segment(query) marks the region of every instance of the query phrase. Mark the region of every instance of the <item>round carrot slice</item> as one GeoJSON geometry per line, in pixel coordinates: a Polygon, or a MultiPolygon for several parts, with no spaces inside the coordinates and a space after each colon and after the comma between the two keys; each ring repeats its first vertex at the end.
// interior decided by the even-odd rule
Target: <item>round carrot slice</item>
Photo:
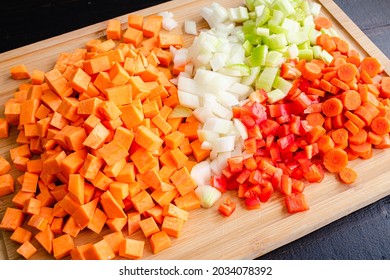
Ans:
{"type": "Polygon", "coordinates": [[[323,161],[324,167],[329,171],[333,173],[337,173],[339,172],[347,166],[348,162],[348,156],[346,152],[343,149],[339,148],[335,148],[328,151],[324,154],[323,161]]]}

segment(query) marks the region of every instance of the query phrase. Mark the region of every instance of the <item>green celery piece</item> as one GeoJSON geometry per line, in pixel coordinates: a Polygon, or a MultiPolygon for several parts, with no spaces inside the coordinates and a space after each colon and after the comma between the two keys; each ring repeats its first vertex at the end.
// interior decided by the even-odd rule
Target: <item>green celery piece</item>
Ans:
{"type": "Polygon", "coordinates": [[[268,24],[270,25],[274,25],[276,26],[281,25],[282,22],[284,18],[284,13],[278,10],[273,10],[273,13],[271,18],[269,19],[268,24]]]}
{"type": "Polygon", "coordinates": [[[259,45],[255,47],[254,47],[251,54],[248,58],[248,62],[251,67],[256,66],[264,66],[265,64],[268,51],[268,45],[259,45]]]}
{"type": "Polygon", "coordinates": [[[282,34],[273,34],[267,37],[268,41],[269,48],[275,50],[275,49],[279,49],[284,47],[287,46],[287,40],[285,35],[283,34],[285,33],[280,33],[282,34]]]}
{"type": "Polygon", "coordinates": [[[251,20],[248,20],[244,22],[242,26],[242,31],[246,34],[254,34],[255,32],[256,26],[255,21],[251,20]]]}
{"type": "Polygon", "coordinates": [[[261,6],[256,7],[256,9],[259,9],[259,7],[263,7],[261,14],[257,14],[256,12],[257,19],[256,17],[256,25],[257,27],[262,26],[269,20],[270,16],[270,9],[267,7],[263,5],[261,6]]]}
{"type": "Polygon", "coordinates": [[[290,1],[282,0],[275,0],[273,3],[273,8],[277,10],[280,10],[286,16],[288,16],[294,13],[295,11],[294,7],[293,6],[290,1]]]}
{"type": "Polygon", "coordinates": [[[278,51],[272,50],[274,51],[269,51],[267,55],[265,66],[268,67],[280,67],[282,62],[283,62],[283,53],[278,51]]]}
{"type": "Polygon", "coordinates": [[[316,59],[322,59],[322,47],[317,45],[313,46],[312,47],[313,53],[313,57],[316,59]]]}
{"type": "Polygon", "coordinates": [[[279,70],[279,68],[277,67],[265,67],[263,71],[262,71],[257,79],[256,78],[255,85],[256,89],[262,89],[268,92],[272,90],[272,86],[275,79],[278,74],[279,70]]]}
{"type": "Polygon", "coordinates": [[[255,0],[245,0],[245,4],[246,6],[250,12],[254,11],[255,5],[254,6],[255,0]]]}
{"type": "Polygon", "coordinates": [[[262,43],[262,37],[257,35],[258,34],[246,34],[244,38],[244,40],[248,41],[253,45],[258,45],[262,43]]]}
{"type": "Polygon", "coordinates": [[[243,44],[243,47],[245,51],[245,56],[249,56],[251,53],[254,47],[248,40],[245,40],[243,44]]]}
{"type": "Polygon", "coordinates": [[[304,31],[301,31],[297,32],[289,32],[286,36],[287,42],[290,44],[294,44],[301,45],[307,42],[309,42],[309,39],[308,32],[304,31]]]}
{"type": "Polygon", "coordinates": [[[314,55],[313,56],[313,51],[310,49],[302,49],[304,50],[299,50],[299,54],[298,55],[299,59],[305,59],[306,61],[310,61],[312,60],[314,55]]]}
{"type": "Polygon", "coordinates": [[[290,90],[292,87],[292,83],[279,76],[277,76],[273,84],[273,88],[278,89],[282,91],[287,94],[290,90]]]}
{"type": "Polygon", "coordinates": [[[268,102],[272,104],[283,99],[283,98],[288,94],[279,89],[274,89],[274,90],[267,92],[268,102]]]}

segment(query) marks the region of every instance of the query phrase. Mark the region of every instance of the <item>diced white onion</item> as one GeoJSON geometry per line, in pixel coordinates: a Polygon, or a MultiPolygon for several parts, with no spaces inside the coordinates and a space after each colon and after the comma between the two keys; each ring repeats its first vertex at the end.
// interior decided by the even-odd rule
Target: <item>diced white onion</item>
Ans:
{"type": "Polygon", "coordinates": [[[196,22],[192,20],[185,20],[184,23],[184,27],[185,33],[192,35],[197,35],[197,29],[196,22]]]}
{"type": "Polygon", "coordinates": [[[211,171],[209,162],[208,160],[197,163],[191,170],[191,175],[197,185],[198,186],[210,184],[211,171]]]}
{"type": "Polygon", "coordinates": [[[205,208],[209,208],[213,206],[216,201],[220,198],[221,194],[221,192],[215,188],[209,185],[200,185],[202,186],[198,186],[195,190],[195,193],[199,199],[200,201],[201,206],[205,208]]]}

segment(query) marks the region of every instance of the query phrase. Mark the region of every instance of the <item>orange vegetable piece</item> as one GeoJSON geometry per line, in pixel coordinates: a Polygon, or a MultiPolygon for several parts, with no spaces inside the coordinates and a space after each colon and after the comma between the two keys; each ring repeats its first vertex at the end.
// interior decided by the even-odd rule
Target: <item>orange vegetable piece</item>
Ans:
{"type": "Polygon", "coordinates": [[[107,24],[106,33],[107,39],[118,40],[122,39],[121,38],[121,24],[119,20],[115,19],[110,19],[107,24]]]}
{"type": "Polygon", "coordinates": [[[9,124],[7,120],[8,119],[0,118],[0,139],[3,138],[8,138],[9,134],[9,124]]]}
{"type": "Polygon", "coordinates": [[[332,27],[332,22],[326,17],[320,16],[318,16],[314,19],[315,27],[317,30],[321,30],[322,28],[327,29],[332,27]]]}
{"type": "Polygon", "coordinates": [[[341,100],[337,98],[330,98],[323,102],[322,109],[323,114],[327,116],[328,117],[333,117],[338,115],[342,113],[343,108],[343,104],[341,100]]]}
{"type": "Polygon", "coordinates": [[[380,73],[381,69],[381,65],[379,61],[376,58],[372,57],[365,57],[361,62],[360,67],[360,71],[366,71],[371,78],[375,76],[380,73]]]}
{"type": "Polygon", "coordinates": [[[119,247],[119,256],[130,259],[141,259],[143,255],[145,243],[144,241],[134,240],[136,239],[125,238],[122,242],[119,247]]]}
{"type": "Polygon", "coordinates": [[[343,183],[348,184],[352,184],[356,181],[357,177],[357,173],[352,169],[348,167],[343,168],[338,174],[339,178],[343,183]]]}
{"type": "Polygon", "coordinates": [[[151,247],[154,254],[156,254],[170,247],[172,244],[171,240],[167,233],[165,231],[161,231],[152,235],[149,240],[150,240],[151,247]]]}
{"type": "Polygon", "coordinates": [[[37,251],[37,249],[28,241],[26,241],[15,251],[24,257],[26,259],[30,259],[37,251]]]}
{"type": "Polygon", "coordinates": [[[16,80],[25,79],[29,79],[31,76],[27,68],[24,64],[20,64],[20,65],[13,66],[10,71],[12,78],[16,80]]]}
{"type": "Polygon", "coordinates": [[[69,235],[68,234],[64,234],[62,235],[57,237],[53,239],[52,243],[53,247],[53,254],[56,260],[57,259],[62,259],[69,255],[70,253],[74,248],[74,242],[73,238],[69,235]]]}
{"type": "Polygon", "coordinates": [[[90,260],[108,260],[113,259],[115,258],[115,254],[109,245],[106,239],[103,239],[99,241],[86,248],[83,255],[84,255],[85,259],[90,260]]]}
{"type": "Polygon", "coordinates": [[[326,169],[331,172],[333,173],[337,173],[347,166],[348,162],[348,156],[346,152],[343,149],[339,148],[335,148],[330,150],[325,153],[323,159],[323,163],[326,169]]]}
{"type": "Polygon", "coordinates": [[[18,243],[22,244],[27,241],[31,241],[32,237],[32,232],[22,227],[17,227],[14,231],[10,237],[10,239],[18,243]]]}

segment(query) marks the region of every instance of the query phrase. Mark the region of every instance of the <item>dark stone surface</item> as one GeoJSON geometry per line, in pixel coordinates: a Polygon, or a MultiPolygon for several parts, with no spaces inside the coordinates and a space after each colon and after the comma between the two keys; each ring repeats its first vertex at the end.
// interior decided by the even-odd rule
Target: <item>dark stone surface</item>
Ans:
{"type": "MultiPolygon", "coordinates": [[[[109,1],[63,0],[56,1],[42,0],[29,1],[23,0],[13,0],[0,8],[0,53],[67,32],[150,6],[167,1],[161,0],[146,1],[138,0],[113,0],[109,1]]],[[[260,259],[390,259],[390,197],[386,197],[372,204],[310,234],[263,256],[260,259]]],[[[386,55],[390,58],[390,0],[334,0],[360,28],[386,55]]]]}

